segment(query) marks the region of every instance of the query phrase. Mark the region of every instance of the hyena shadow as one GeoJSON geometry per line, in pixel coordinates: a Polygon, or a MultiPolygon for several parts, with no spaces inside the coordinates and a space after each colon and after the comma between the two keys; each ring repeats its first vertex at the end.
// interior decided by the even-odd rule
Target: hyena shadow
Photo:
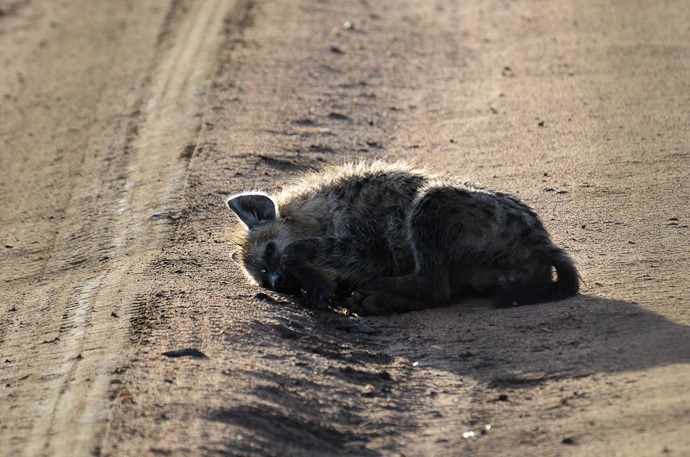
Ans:
{"type": "MultiPolygon", "coordinates": [[[[461,400],[486,395],[487,389],[494,398],[512,398],[513,394],[495,395],[496,391],[509,392],[555,383],[586,377],[600,373],[633,372],[666,365],[690,363],[690,328],[629,302],[583,295],[555,303],[505,309],[492,309],[488,302],[472,301],[415,312],[357,319],[330,311],[312,311],[262,291],[253,297],[257,307],[265,309],[245,330],[252,342],[249,350],[242,341],[229,340],[228,345],[252,351],[257,364],[253,367],[229,370],[227,390],[234,387],[233,377],[251,379],[251,388],[236,402],[207,411],[206,420],[233,433],[251,436],[252,440],[227,439],[225,452],[250,455],[259,447],[265,455],[342,455],[346,450],[357,455],[381,455],[365,446],[387,436],[382,446],[396,450],[396,437],[425,430],[424,413],[434,395],[452,395],[461,400]],[[462,381],[467,378],[478,380],[478,385],[462,381]]],[[[669,302],[667,309],[682,310],[683,302],[669,302]]]]}
{"type": "MultiPolygon", "coordinates": [[[[382,328],[381,338],[390,343],[401,339],[415,342],[408,345],[391,344],[391,355],[416,361],[422,366],[427,366],[485,380],[506,379],[524,380],[547,378],[578,377],[598,373],[636,371],[673,364],[690,363],[690,328],[646,309],[635,303],[581,295],[561,302],[509,309],[489,309],[480,302],[467,302],[448,307],[386,317],[367,318],[366,323],[375,328],[382,328]]],[[[682,311],[684,301],[668,299],[668,316],[675,310],[682,311]]],[[[679,318],[688,319],[679,312],[679,318]]]]}

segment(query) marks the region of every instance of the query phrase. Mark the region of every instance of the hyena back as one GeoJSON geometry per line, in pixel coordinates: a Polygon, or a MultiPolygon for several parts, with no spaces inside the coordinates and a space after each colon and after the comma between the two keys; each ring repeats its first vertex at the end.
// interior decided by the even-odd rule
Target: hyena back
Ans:
{"type": "Polygon", "coordinates": [[[476,188],[457,181],[435,177],[400,164],[376,162],[344,165],[306,176],[302,183],[285,189],[274,197],[254,191],[231,196],[227,203],[245,225],[240,234],[238,259],[248,276],[261,286],[280,292],[302,296],[306,306],[325,309],[334,295],[343,295],[345,307],[361,314],[382,314],[420,309],[449,303],[452,299],[482,295],[494,295],[498,308],[557,300],[577,294],[579,286],[579,276],[571,258],[560,248],[554,245],[535,213],[516,197],[492,190],[476,188]],[[554,267],[558,276],[555,282],[552,277],[554,267]]]}

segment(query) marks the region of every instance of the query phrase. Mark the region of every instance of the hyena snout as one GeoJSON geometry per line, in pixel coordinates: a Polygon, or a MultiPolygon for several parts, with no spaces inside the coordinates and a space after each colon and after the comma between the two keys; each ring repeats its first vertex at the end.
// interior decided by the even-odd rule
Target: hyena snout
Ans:
{"type": "Polygon", "coordinates": [[[274,272],[270,279],[271,283],[271,288],[274,289],[284,287],[285,283],[286,283],[286,279],[283,273],[279,271],[275,271],[277,272],[274,272]]]}
{"type": "Polygon", "coordinates": [[[290,295],[299,295],[302,287],[295,277],[280,267],[279,267],[268,274],[268,283],[261,285],[273,291],[290,295]]]}

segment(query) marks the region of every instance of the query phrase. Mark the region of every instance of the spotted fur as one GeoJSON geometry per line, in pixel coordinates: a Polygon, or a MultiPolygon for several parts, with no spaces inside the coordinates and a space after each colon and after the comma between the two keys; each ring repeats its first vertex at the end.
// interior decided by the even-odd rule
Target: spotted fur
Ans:
{"type": "Polygon", "coordinates": [[[348,309],[361,314],[382,314],[407,311],[446,304],[452,300],[472,296],[493,296],[497,307],[517,306],[557,300],[576,295],[579,287],[579,276],[572,260],[562,249],[553,244],[536,214],[518,198],[498,191],[474,187],[455,180],[437,177],[404,165],[378,162],[350,164],[307,175],[275,196],[252,191],[232,196],[227,203],[244,224],[240,230],[238,260],[249,277],[259,285],[280,292],[301,296],[305,306],[325,309],[334,299],[341,298],[348,309]]]}

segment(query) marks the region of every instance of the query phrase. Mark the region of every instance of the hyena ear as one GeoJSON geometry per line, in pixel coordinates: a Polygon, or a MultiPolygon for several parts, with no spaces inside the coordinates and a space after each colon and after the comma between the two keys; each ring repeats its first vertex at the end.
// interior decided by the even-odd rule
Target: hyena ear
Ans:
{"type": "Polygon", "coordinates": [[[253,231],[262,225],[275,220],[278,216],[278,210],[276,204],[271,198],[264,194],[256,193],[246,193],[233,196],[226,202],[229,208],[235,212],[248,230],[253,231]]]}

